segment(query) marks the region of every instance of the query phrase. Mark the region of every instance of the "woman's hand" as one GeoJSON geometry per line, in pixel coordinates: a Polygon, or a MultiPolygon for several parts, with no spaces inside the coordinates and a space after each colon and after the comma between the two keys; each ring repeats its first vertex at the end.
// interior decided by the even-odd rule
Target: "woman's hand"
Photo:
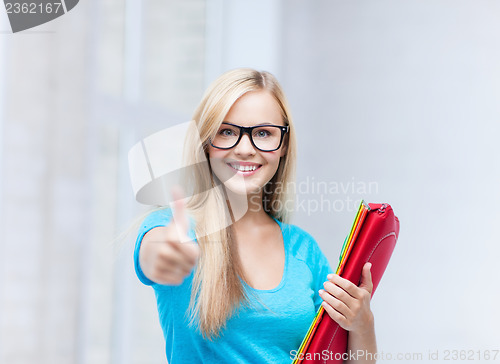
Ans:
{"type": "Polygon", "coordinates": [[[340,325],[344,329],[352,332],[363,333],[373,329],[373,315],[370,309],[370,301],[373,288],[370,269],[372,263],[366,263],[363,268],[362,273],[361,282],[359,287],[347,280],[335,274],[328,275],[328,280],[324,284],[324,289],[319,292],[324,301],[322,305],[331,318],[340,325]]]}
{"type": "Polygon", "coordinates": [[[328,281],[324,283],[324,290],[320,290],[320,295],[324,300],[322,305],[331,318],[343,328],[349,331],[348,342],[348,352],[357,354],[364,353],[353,360],[349,359],[346,363],[375,363],[374,357],[377,351],[374,327],[374,320],[373,315],[370,309],[370,302],[373,286],[370,269],[372,263],[366,263],[363,267],[361,281],[359,287],[349,281],[334,274],[327,275],[328,281]]]}
{"type": "Polygon", "coordinates": [[[181,190],[173,190],[172,193],[174,200],[173,220],[168,226],[153,228],[143,236],[139,253],[139,262],[142,270],[146,277],[155,282],[161,284],[179,285],[191,272],[197,261],[199,254],[199,248],[197,244],[191,241],[188,237],[189,222],[186,211],[181,190]]]}

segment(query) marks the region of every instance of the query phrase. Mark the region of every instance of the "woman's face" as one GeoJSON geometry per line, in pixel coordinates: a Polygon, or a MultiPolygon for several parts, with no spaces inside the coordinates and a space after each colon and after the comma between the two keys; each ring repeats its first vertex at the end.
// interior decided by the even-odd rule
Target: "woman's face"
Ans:
{"type": "MultiPolygon", "coordinates": [[[[208,152],[212,169],[214,173],[221,181],[225,181],[225,186],[234,193],[248,195],[259,193],[264,186],[275,174],[279,165],[280,158],[285,155],[286,149],[285,139],[278,150],[269,152],[262,152],[252,145],[249,134],[244,133],[237,145],[230,149],[224,150],[216,148],[209,144],[208,152]]],[[[246,127],[251,127],[259,124],[285,126],[279,106],[270,92],[265,90],[247,92],[235,102],[225,117],[224,122],[246,127]]],[[[231,135],[231,131],[226,129],[225,124],[221,124],[217,134],[231,135]]]]}

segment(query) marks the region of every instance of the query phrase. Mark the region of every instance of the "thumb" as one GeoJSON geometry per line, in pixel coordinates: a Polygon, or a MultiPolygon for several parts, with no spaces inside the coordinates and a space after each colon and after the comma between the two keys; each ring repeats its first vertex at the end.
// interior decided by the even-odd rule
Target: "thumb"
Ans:
{"type": "Polygon", "coordinates": [[[178,186],[174,186],[171,191],[172,196],[173,200],[173,219],[179,239],[183,242],[186,241],[191,240],[187,238],[189,226],[189,221],[186,210],[183,191],[182,187],[178,186]]]}
{"type": "Polygon", "coordinates": [[[373,284],[372,280],[371,271],[372,264],[368,262],[364,264],[362,271],[361,282],[359,286],[359,287],[364,289],[368,291],[371,295],[372,294],[373,288],[373,284]]]}

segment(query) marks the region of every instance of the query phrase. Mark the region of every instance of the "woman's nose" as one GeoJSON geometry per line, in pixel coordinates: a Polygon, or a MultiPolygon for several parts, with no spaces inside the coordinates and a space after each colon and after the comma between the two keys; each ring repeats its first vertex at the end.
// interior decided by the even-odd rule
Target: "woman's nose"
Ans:
{"type": "Polygon", "coordinates": [[[234,153],[240,155],[255,155],[256,151],[252,143],[248,134],[243,134],[245,135],[242,135],[241,139],[237,145],[235,146],[234,153]]]}

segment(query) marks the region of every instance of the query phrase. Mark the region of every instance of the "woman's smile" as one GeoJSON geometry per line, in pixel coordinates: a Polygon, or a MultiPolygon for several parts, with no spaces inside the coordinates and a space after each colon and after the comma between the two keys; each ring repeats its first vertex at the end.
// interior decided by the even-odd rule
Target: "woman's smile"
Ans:
{"type": "Polygon", "coordinates": [[[235,161],[229,161],[231,162],[226,162],[227,165],[238,174],[244,176],[250,176],[256,173],[262,166],[261,164],[251,162],[235,161]]]}

